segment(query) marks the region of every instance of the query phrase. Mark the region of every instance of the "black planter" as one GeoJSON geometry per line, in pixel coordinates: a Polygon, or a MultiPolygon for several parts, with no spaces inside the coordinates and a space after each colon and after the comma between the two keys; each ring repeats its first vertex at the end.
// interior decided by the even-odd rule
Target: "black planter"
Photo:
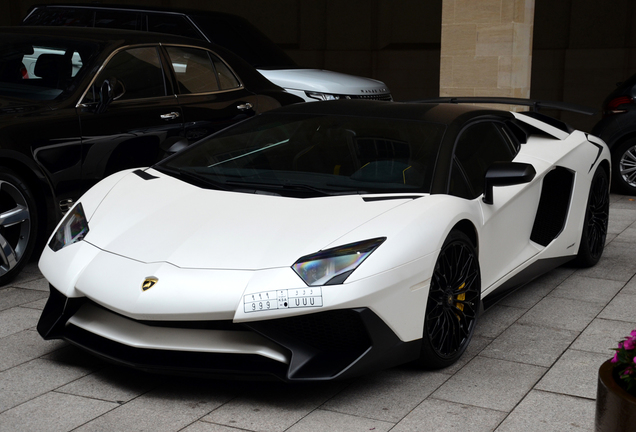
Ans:
{"type": "Polygon", "coordinates": [[[631,395],[618,385],[617,381],[618,377],[614,373],[614,365],[609,360],[602,364],[599,371],[596,406],[595,432],[636,432],[636,397],[631,395]]]}

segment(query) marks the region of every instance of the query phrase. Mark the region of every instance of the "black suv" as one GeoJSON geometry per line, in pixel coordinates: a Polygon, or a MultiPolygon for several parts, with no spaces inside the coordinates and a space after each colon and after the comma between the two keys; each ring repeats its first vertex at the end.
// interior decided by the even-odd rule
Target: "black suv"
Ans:
{"type": "Polygon", "coordinates": [[[122,169],[151,165],[166,155],[232,124],[273,108],[302,101],[268,81],[246,62],[220,47],[193,39],[152,33],[106,29],[54,27],[0,27],[0,284],[4,284],[19,272],[38,243],[42,244],[60,218],[87,189],[106,176],[122,169]]]}
{"type": "Polygon", "coordinates": [[[325,70],[299,67],[285,52],[245,19],[231,14],[208,11],[186,10],[98,4],[34,5],[23,21],[23,25],[70,26],[115,28],[181,35],[208,41],[228,49],[249,63],[270,81],[306,101],[314,101],[338,99],[369,99],[392,100],[392,96],[384,83],[376,80],[325,70]]]}

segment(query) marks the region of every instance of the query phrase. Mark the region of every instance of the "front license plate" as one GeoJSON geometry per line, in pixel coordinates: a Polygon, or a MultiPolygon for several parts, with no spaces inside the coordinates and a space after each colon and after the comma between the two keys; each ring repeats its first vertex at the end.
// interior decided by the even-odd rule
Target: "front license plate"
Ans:
{"type": "Polygon", "coordinates": [[[279,309],[292,308],[323,307],[322,291],[320,287],[311,287],[313,288],[287,290],[287,289],[263,292],[245,295],[244,298],[244,313],[279,309]]]}

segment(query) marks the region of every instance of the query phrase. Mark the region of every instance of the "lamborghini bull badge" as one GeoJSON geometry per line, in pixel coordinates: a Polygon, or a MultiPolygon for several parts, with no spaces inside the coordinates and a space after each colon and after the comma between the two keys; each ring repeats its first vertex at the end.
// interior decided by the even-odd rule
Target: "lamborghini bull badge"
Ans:
{"type": "Polygon", "coordinates": [[[153,287],[158,281],[158,279],[154,277],[147,277],[142,284],[142,291],[146,291],[153,287]]]}

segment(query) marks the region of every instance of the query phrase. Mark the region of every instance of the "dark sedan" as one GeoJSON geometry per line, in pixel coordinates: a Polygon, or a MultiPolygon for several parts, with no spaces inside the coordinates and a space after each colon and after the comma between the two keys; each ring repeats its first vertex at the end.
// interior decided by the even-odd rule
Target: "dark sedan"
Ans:
{"type": "Polygon", "coordinates": [[[234,123],[279,106],[303,101],[271,83],[244,61],[218,46],[186,38],[130,31],[71,28],[14,27],[0,29],[0,284],[6,283],[19,272],[35,248],[41,245],[62,215],[88,188],[107,175],[126,168],[151,165],[166,155],[234,123]]]}

